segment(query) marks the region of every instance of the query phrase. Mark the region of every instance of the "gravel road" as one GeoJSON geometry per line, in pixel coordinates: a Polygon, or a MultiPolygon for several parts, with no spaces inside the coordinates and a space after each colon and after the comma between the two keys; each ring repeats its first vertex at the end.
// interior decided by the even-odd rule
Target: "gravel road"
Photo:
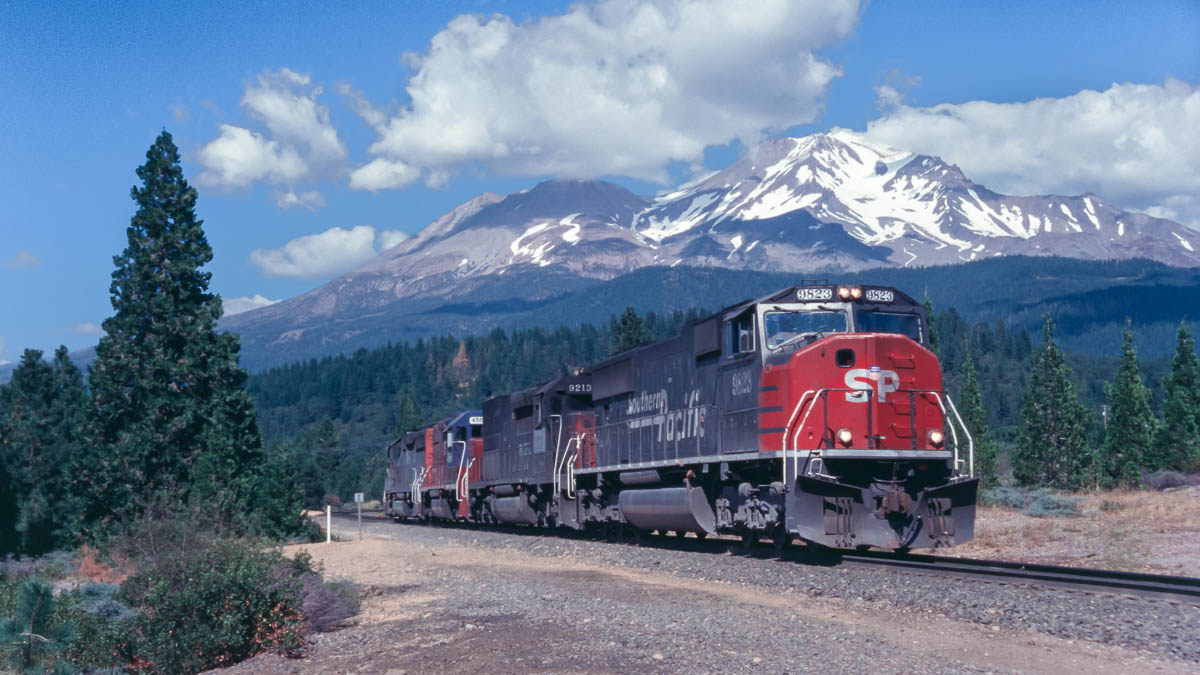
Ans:
{"type": "MultiPolygon", "coordinates": [[[[351,627],[315,637],[309,658],[291,661],[266,654],[234,668],[234,672],[501,672],[879,672],[1194,672],[1200,665],[1200,608],[1114,596],[1032,588],[1006,583],[956,582],[900,570],[854,567],[820,567],[785,561],[592,541],[395,523],[365,518],[366,539],[305,546],[325,566],[328,576],[352,578],[366,589],[363,611],[351,627]]],[[[357,537],[352,520],[334,522],[335,535],[357,537]]]]}

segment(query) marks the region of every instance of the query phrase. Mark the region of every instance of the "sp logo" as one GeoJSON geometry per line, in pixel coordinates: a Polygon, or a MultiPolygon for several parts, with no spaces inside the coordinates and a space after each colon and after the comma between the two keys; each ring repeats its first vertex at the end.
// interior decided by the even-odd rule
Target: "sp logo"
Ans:
{"type": "Polygon", "coordinates": [[[898,390],[899,378],[895,371],[887,370],[871,370],[859,368],[847,371],[845,377],[845,387],[858,391],[846,393],[846,401],[851,402],[867,402],[869,398],[869,392],[877,391],[877,400],[885,403],[887,394],[898,390]]]}

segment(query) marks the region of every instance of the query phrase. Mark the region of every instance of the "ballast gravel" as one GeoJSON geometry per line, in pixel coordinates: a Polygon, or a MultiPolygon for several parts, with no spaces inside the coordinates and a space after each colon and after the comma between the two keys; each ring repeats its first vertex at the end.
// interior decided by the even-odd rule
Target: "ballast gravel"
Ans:
{"type": "MultiPolygon", "coordinates": [[[[727,552],[680,550],[668,539],[648,538],[640,545],[471,528],[399,524],[374,519],[366,524],[367,544],[400,552],[378,562],[378,568],[418,582],[403,588],[380,587],[371,592],[409,594],[432,598],[416,616],[398,618],[386,629],[318,635],[311,663],[252,661],[234,669],[245,672],[370,672],[413,673],[429,670],[507,672],[976,672],[1055,670],[1105,672],[1194,670],[1200,662],[1200,607],[1134,598],[937,577],[906,570],[853,566],[823,566],[742,554],[734,541],[727,552]]],[[[352,540],[358,532],[349,521],[334,521],[335,532],[352,540]]],[[[338,577],[336,566],[325,572],[338,577]]]]}

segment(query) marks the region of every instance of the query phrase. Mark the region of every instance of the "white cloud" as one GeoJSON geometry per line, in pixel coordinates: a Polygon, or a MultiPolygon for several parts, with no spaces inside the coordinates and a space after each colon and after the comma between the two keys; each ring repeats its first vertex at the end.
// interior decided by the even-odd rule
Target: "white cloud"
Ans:
{"type": "MultiPolygon", "coordinates": [[[[0,357],[5,355],[7,345],[6,340],[3,336],[0,336],[0,357]]],[[[1,359],[0,360],[0,365],[6,365],[11,362],[1,359]]]]}
{"type": "Polygon", "coordinates": [[[459,16],[433,38],[428,54],[407,54],[405,60],[416,71],[406,86],[411,102],[393,115],[371,106],[360,94],[342,86],[350,104],[380,135],[369,151],[378,158],[352,173],[352,188],[385,189],[411,184],[418,169],[433,186],[445,182],[452,172],[471,165],[506,175],[552,175],[577,178],[622,175],[663,182],[668,162],[700,160],[705,147],[740,139],[751,144],[767,133],[814,120],[820,111],[821,98],[840,70],[813,51],[843,39],[856,27],[860,9],[857,0],[604,0],[573,5],[566,13],[519,24],[504,16],[459,16]]]}
{"type": "Polygon", "coordinates": [[[409,238],[408,234],[404,232],[396,230],[382,230],[378,232],[377,240],[380,251],[386,250],[394,246],[399,244],[409,238]]]}
{"type": "Polygon", "coordinates": [[[201,147],[196,154],[197,161],[205,168],[198,178],[200,183],[232,189],[249,187],[259,181],[288,186],[287,193],[294,193],[291,187],[298,182],[314,180],[337,173],[344,168],[347,151],[330,119],[328,107],[317,103],[323,88],[312,85],[310,76],[286,69],[260,75],[256,84],[247,84],[241,104],[250,116],[266,128],[265,134],[229,123],[221,125],[218,137],[201,147]]]}
{"type": "Polygon", "coordinates": [[[274,304],[279,301],[266,298],[260,294],[256,294],[249,297],[225,298],[222,299],[223,311],[223,316],[230,316],[274,304]]]}
{"type": "Polygon", "coordinates": [[[104,331],[101,327],[91,322],[83,322],[71,326],[72,331],[83,335],[96,336],[103,335],[104,331]]]}
{"type": "Polygon", "coordinates": [[[281,209],[286,210],[293,207],[300,207],[313,211],[326,205],[323,196],[320,192],[315,190],[303,192],[298,194],[294,191],[289,190],[287,193],[275,193],[276,205],[281,209]]]}
{"type": "Polygon", "coordinates": [[[184,122],[188,120],[189,116],[189,111],[186,105],[179,104],[168,105],[168,107],[175,121],[180,122],[184,122]]]}
{"type": "Polygon", "coordinates": [[[0,260],[0,265],[11,268],[18,269],[30,268],[40,264],[40,260],[26,250],[20,250],[15,257],[0,260]]]}
{"type": "Polygon", "coordinates": [[[408,235],[400,231],[388,230],[378,231],[371,225],[361,225],[348,229],[333,227],[319,234],[306,235],[290,240],[281,249],[257,249],[251,253],[250,260],[268,276],[279,277],[314,278],[331,276],[352,270],[382,251],[403,241],[408,235]]]}
{"type": "Polygon", "coordinates": [[[902,104],[893,89],[880,88],[880,100],[891,108],[880,118],[868,124],[866,135],[872,140],[945,159],[960,166],[967,176],[1001,193],[1078,195],[1089,191],[1122,208],[1144,211],[1200,228],[1200,94],[1200,87],[1170,78],[1162,84],[1114,84],[1103,92],[1087,90],[1062,98],[1047,98],[1015,103],[971,102],[919,108],[902,104]]]}
{"type": "Polygon", "coordinates": [[[352,171],[350,175],[350,187],[354,189],[376,191],[405,187],[420,178],[420,170],[400,162],[383,158],[376,158],[367,164],[352,171]]]}

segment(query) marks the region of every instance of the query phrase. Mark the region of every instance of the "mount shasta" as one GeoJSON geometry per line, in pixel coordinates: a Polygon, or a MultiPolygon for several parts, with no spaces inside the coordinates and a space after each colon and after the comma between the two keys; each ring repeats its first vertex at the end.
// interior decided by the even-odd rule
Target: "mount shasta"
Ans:
{"type": "Polygon", "coordinates": [[[1200,233],[1174,222],[1112,207],[1097,196],[1005,196],[969,180],[959,168],[934,157],[873,145],[852,132],[835,132],[769,140],[724,170],[656,197],[644,198],[612,183],[600,181],[549,181],[510,195],[485,193],[463,204],[355,270],[300,296],[222,320],[223,327],[241,332],[250,349],[314,339],[330,347],[366,329],[356,317],[416,314],[465,299],[534,302],[647,267],[710,267],[788,273],[832,273],[884,267],[912,267],[964,262],[1009,255],[1049,255],[1087,259],[1147,258],[1176,266],[1200,266],[1200,233]]]}

